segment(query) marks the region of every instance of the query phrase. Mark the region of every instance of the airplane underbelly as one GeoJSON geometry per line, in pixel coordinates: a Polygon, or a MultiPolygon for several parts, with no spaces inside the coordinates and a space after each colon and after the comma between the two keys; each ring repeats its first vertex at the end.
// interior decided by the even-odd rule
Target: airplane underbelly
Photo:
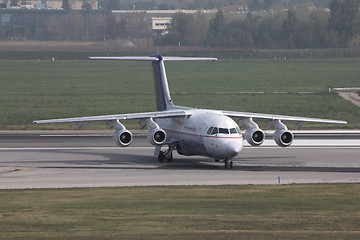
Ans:
{"type": "Polygon", "coordinates": [[[183,140],[179,141],[179,148],[178,150],[179,154],[185,155],[189,156],[194,155],[208,156],[208,154],[204,145],[201,141],[198,141],[198,139],[185,139],[187,140],[183,140]]]}
{"type": "Polygon", "coordinates": [[[169,138],[172,142],[176,142],[178,143],[177,150],[179,154],[189,156],[194,155],[209,156],[209,155],[206,150],[206,148],[203,141],[203,138],[194,134],[185,133],[181,132],[169,131],[167,133],[169,138]]]}

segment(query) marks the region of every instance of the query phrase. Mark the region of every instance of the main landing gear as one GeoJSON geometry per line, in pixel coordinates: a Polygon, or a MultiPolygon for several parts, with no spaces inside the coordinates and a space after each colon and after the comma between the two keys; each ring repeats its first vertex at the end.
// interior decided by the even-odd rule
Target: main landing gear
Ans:
{"type": "Polygon", "coordinates": [[[158,156],[158,160],[159,162],[163,162],[165,160],[168,162],[172,162],[173,158],[173,153],[172,153],[175,148],[176,148],[176,144],[170,144],[168,149],[165,151],[161,151],[160,149],[158,156]]]}
{"type": "Polygon", "coordinates": [[[172,162],[173,158],[173,154],[171,153],[169,154],[165,153],[168,151],[160,151],[159,155],[158,156],[158,161],[160,162],[164,162],[165,159],[168,162],[172,162]]]}

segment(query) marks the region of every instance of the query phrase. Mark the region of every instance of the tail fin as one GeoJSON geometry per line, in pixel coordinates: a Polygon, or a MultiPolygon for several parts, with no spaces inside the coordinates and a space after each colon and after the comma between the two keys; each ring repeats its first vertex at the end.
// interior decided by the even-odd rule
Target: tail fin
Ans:
{"type": "Polygon", "coordinates": [[[152,61],[155,92],[157,111],[162,111],[172,109],[176,108],[175,107],[171,99],[167,78],[164,61],[164,59],[159,55],[155,57],[157,57],[158,61],[152,61]]]}
{"type": "Polygon", "coordinates": [[[218,59],[214,58],[203,58],[181,57],[163,57],[160,55],[156,55],[149,57],[91,57],[88,59],[95,60],[118,60],[141,61],[152,61],[153,70],[154,84],[156,97],[156,101],[157,111],[162,111],[176,108],[171,99],[167,78],[164,61],[176,61],[199,60],[210,60],[214,61],[218,59]]]}

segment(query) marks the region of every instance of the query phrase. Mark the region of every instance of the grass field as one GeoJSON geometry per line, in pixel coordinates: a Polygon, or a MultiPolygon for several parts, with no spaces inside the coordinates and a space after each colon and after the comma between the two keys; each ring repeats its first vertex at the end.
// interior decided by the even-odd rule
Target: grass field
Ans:
{"type": "Polygon", "coordinates": [[[311,184],[309,185],[239,186],[196,186],[105,188],[25,190],[0,190],[0,239],[190,239],[353,239],[360,239],[360,184],[311,184]]]}
{"type": "MultiPolygon", "coordinates": [[[[360,110],[334,93],[328,94],[328,87],[360,87],[360,58],[351,59],[293,60],[284,61],[264,60],[220,60],[216,62],[167,62],[166,64],[172,98],[177,105],[183,105],[192,107],[281,114],[346,120],[350,123],[345,128],[360,128],[360,110]],[[264,94],[244,93],[239,92],[264,92],[264,94]],[[313,92],[308,94],[298,92],[313,92]]],[[[75,125],[56,124],[52,125],[35,125],[30,122],[36,119],[41,119],[149,111],[155,110],[155,104],[151,64],[139,62],[127,62],[76,60],[50,61],[30,60],[0,60],[0,129],[74,128],[75,125]]],[[[105,128],[105,124],[87,124],[83,128],[105,128]]],[[[136,122],[125,123],[129,128],[137,128],[136,122]]],[[[312,129],[314,125],[304,125],[312,129]]],[[[339,128],[345,126],[329,126],[339,128]]]]}

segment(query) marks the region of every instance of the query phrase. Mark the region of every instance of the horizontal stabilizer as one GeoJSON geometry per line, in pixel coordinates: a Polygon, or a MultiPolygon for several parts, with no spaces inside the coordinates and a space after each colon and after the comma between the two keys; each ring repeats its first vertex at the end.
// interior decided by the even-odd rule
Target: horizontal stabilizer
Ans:
{"type": "Polygon", "coordinates": [[[192,57],[163,57],[159,55],[155,55],[157,56],[137,56],[117,57],[89,57],[90,60],[118,60],[137,61],[162,61],[160,60],[167,61],[215,61],[218,59],[216,58],[212,58],[192,57]]]}
{"type": "Polygon", "coordinates": [[[89,57],[90,60],[119,60],[136,61],[156,61],[160,60],[156,57],[89,57]]]}

